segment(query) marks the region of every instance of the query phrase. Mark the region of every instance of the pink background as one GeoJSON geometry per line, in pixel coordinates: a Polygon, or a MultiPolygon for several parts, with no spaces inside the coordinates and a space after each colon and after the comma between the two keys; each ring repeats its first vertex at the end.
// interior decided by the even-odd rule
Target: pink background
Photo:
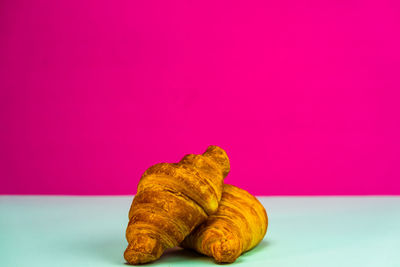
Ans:
{"type": "Polygon", "coordinates": [[[126,1],[122,2],[94,1],[35,1],[3,0],[0,4],[0,130],[0,194],[134,194],[139,177],[147,167],[158,162],[176,162],[186,153],[202,153],[209,144],[221,145],[231,157],[232,170],[226,181],[260,195],[400,194],[400,110],[400,9],[398,1],[294,1],[126,1]]]}

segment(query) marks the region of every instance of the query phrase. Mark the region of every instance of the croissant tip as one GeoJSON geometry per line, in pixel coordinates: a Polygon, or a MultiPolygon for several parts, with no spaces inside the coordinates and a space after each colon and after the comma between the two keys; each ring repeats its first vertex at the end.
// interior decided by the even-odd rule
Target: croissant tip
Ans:
{"type": "Polygon", "coordinates": [[[127,262],[134,265],[148,263],[156,260],[160,257],[163,252],[163,248],[161,244],[158,240],[145,236],[140,236],[139,240],[131,241],[126,249],[124,253],[124,257],[127,262]]]}
{"type": "Polygon", "coordinates": [[[229,241],[227,242],[226,242],[217,241],[212,244],[211,245],[211,252],[212,256],[218,264],[219,263],[232,263],[241,255],[237,255],[239,251],[236,247],[232,247],[229,241]]]}
{"type": "Polygon", "coordinates": [[[207,148],[205,153],[226,153],[225,150],[218,146],[214,145],[209,145],[207,148]]]}
{"type": "Polygon", "coordinates": [[[209,145],[207,149],[202,155],[213,159],[220,167],[222,171],[224,177],[226,177],[228,174],[230,170],[230,163],[229,158],[225,150],[218,146],[213,145],[209,145]]]}

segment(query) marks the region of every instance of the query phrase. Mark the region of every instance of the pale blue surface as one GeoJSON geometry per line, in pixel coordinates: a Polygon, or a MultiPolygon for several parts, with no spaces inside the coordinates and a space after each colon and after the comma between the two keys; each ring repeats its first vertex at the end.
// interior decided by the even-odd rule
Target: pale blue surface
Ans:
{"type": "MultiPolygon", "coordinates": [[[[260,199],[268,212],[270,223],[266,237],[258,247],[240,257],[234,266],[266,266],[270,267],[297,266],[317,267],[361,266],[365,267],[374,266],[400,267],[400,197],[334,197],[310,198],[300,197],[294,198],[273,197],[260,199]]],[[[122,255],[126,245],[124,234],[127,223],[127,216],[132,197],[48,197],[26,196],[0,196],[0,266],[4,267],[97,266],[125,266],[122,255]]],[[[174,249],[169,251],[158,261],[146,266],[216,266],[211,259],[183,249],[174,249]]]]}

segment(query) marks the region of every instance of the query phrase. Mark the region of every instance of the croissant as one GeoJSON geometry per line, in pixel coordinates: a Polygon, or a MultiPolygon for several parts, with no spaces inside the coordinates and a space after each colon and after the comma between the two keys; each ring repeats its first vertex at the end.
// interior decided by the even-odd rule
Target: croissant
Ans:
{"type": "Polygon", "coordinates": [[[150,262],[159,258],[166,249],[179,245],[190,232],[198,225],[207,219],[209,215],[217,211],[223,188],[223,181],[230,169],[229,159],[225,151],[217,146],[209,146],[202,155],[188,154],[178,163],[159,163],[146,170],[142,176],[138,185],[137,193],[132,202],[129,214],[129,221],[126,231],[126,238],[129,244],[124,253],[125,260],[131,264],[138,264],[150,262]]]}
{"type": "Polygon", "coordinates": [[[218,210],[215,214],[209,216],[207,220],[195,229],[190,235],[186,237],[181,246],[187,248],[193,249],[200,253],[213,257],[217,263],[232,263],[243,253],[253,248],[262,240],[266,233],[268,225],[268,219],[267,214],[263,206],[256,198],[246,191],[232,185],[225,184],[218,210]]]}

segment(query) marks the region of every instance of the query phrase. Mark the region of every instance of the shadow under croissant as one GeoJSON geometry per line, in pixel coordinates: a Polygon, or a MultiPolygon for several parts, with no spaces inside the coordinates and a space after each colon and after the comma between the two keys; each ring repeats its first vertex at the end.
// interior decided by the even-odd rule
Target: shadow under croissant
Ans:
{"type": "MultiPolygon", "coordinates": [[[[178,247],[175,248],[167,249],[161,257],[161,258],[156,261],[145,264],[143,265],[155,265],[160,264],[169,266],[169,264],[179,265],[186,266],[191,263],[196,264],[201,263],[203,265],[211,265],[215,266],[217,264],[212,257],[205,256],[193,250],[189,249],[185,249],[178,247]]],[[[251,250],[242,254],[233,264],[238,263],[244,262],[251,259],[249,258],[253,255],[264,252],[265,247],[270,246],[269,241],[264,240],[254,248],[251,250]]],[[[127,264],[125,265],[132,266],[131,265],[127,264]]]]}
{"type": "Polygon", "coordinates": [[[241,259],[241,258],[243,259],[249,257],[250,257],[255,254],[261,253],[265,253],[265,248],[271,244],[271,241],[263,240],[262,240],[258,245],[251,250],[244,253],[237,259],[237,261],[241,259]]]}

